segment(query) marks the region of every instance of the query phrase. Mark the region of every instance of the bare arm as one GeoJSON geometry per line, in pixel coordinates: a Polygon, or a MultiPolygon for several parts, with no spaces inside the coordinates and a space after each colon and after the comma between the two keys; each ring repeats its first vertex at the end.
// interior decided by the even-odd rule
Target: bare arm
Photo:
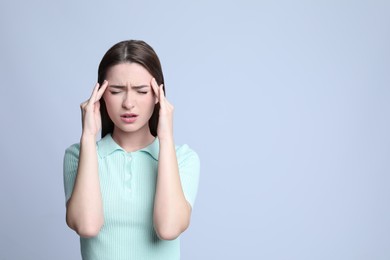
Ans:
{"type": "Polygon", "coordinates": [[[154,209],[154,223],[156,231],[159,237],[163,239],[169,240],[177,238],[189,226],[191,213],[191,207],[184,195],[180,179],[176,154],[173,140],[160,140],[160,148],[158,169],[158,173],[154,209]]]}
{"type": "Polygon", "coordinates": [[[158,134],[160,145],[157,182],[154,206],[154,216],[153,214],[154,226],[157,234],[161,239],[170,240],[177,238],[189,225],[191,213],[191,207],[184,195],[180,179],[178,165],[173,137],[173,107],[165,98],[162,86],[158,86],[156,81],[153,78],[152,83],[153,89],[160,103],[160,108],[158,128],[158,134]]]}
{"type": "Polygon", "coordinates": [[[99,84],[96,85],[90,99],[80,105],[82,113],[83,132],[80,141],[80,148],[78,168],[73,191],[71,196],[67,203],[66,220],[68,226],[74,230],[82,237],[92,237],[98,234],[104,222],[103,208],[98,171],[98,162],[96,150],[96,135],[100,128],[101,124],[100,111],[100,105],[99,101],[107,85],[106,81],[99,90],[99,84]]]}

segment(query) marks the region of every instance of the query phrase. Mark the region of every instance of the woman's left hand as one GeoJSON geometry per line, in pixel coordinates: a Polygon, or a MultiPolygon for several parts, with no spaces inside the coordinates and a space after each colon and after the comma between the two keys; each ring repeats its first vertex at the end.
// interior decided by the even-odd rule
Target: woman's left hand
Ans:
{"type": "Polygon", "coordinates": [[[156,78],[152,78],[151,83],[152,88],[160,104],[159,117],[157,132],[158,138],[161,140],[173,140],[173,114],[174,108],[172,104],[165,98],[165,94],[163,89],[163,85],[162,83],[159,87],[158,85],[155,79],[156,78]]]}

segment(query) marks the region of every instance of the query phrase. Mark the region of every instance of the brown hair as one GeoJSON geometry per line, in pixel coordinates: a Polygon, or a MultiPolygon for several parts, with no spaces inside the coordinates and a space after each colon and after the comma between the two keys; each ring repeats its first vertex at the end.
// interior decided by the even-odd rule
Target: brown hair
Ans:
{"type": "MultiPolygon", "coordinates": [[[[98,82],[101,86],[105,79],[107,70],[113,66],[122,63],[136,63],[144,67],[156,80],[159,85],[164,84],[163,88],[165,94],[165,87],[161,64],[157,55],[151,46],[143,41],[137,40],[130,40],[117,43],[108,50],[103,57],[99,65],[98,72],[98,82]]],[[[114,128],[114,124],[108,115],[104,99],[100,99],[100,109],[102,121],[102,128],[101,137],[103,138],[106,134],[111,133],[112,135],[114,128]]],[[[157,103],[154,108],[153,113],[149,121],[149,128],[152,135],[157,137],[157,129],[160,105],[157,103]]]]}

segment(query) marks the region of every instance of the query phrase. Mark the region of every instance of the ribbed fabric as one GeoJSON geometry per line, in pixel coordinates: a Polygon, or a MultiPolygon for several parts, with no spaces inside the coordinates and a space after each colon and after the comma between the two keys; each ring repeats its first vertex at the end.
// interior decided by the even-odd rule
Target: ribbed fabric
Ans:
{"type": "MultiPolygon", "coordinates": [[[[84,260],[155,260],[171,260],[180,259],[180,238],[170,241],[160,240],[155,233],[153,226],[153,207],[157,176],[159,145],[158,137],[149,146],[134,152],[127,152],[116,143],[109,134],[97,142],[97,148],[99,168],[100,187],[102,193],[104,213],[104,224],[98,235],[93,238],[80,238],[82,256],[84,260]]],[[[193,207],[198,187],[200,165],[198,154],[186,145],[176,146],[176,151],[183,191],[187,200],[193,207]]],[[[66,202],[71,196],[77,171],[80,145],[74,144],[65,150],[64,161],[64,185],[66,202]]]]}

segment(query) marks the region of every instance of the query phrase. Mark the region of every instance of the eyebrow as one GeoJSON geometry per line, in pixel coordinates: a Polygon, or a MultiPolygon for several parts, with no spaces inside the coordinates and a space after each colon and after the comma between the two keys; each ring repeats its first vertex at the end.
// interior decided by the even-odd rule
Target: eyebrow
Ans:
{"type": "MultiPolygon", "coordinates": [[[[108,87],[120,89],[125,89],[126,87],[127,86],[119,85],[109,85],[108,87]]],[[[150,86],[148,85],[140,85],[136,86],[131,86],[131,88],[136,89],[140,89],[145,88],[150,86]]]]}

